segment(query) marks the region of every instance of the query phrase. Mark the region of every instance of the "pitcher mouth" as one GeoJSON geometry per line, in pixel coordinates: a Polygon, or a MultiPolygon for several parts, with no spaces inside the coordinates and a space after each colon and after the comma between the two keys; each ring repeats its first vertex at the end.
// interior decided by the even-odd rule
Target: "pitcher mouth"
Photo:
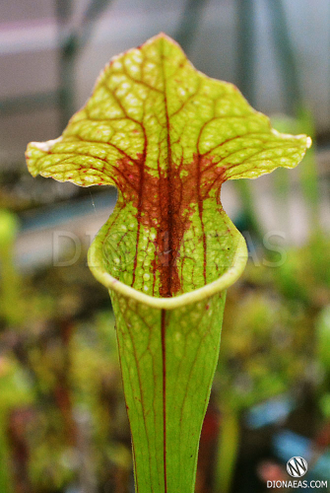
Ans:
{"type": "Polygon", "coordinates": [[[102,263],[102,243],[97,235],[90,247],[88,253],[88,265],[95,278],[104,285],[107,289],[112,290],[123,296],[144,304],[154,308],[170,310],[201,301],[217,293],[226,289],[236,282],[243,272],[247,262],[248,254],[246,243],[242,235],[238,232],[236,250],[233,259],[232,264],[221,277],[212,282],[207,284],[202,287],[192,291],[172,297],[153,297],[131,287],[120,281],[107,272],[102,263]]]}

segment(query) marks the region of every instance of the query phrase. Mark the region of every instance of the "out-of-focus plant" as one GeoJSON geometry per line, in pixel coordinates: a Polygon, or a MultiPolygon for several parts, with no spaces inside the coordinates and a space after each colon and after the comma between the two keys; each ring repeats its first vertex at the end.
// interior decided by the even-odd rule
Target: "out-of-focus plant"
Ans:
{"type": "Polygon", "coordinates": [[[319,405],[325,422],[324,431],[325,437],[321,437],[320,444],[321,446],[325,447],[330,445],[330,366],[330,305],[327,305],[319,314],[316,325],[316,333],[317,353],[319,369],[322,373],[323,379],[323,384],[319,393],[319,405]]]}
{"type": "Polygon", "coordinates": [[[299,388],[305,385],[312,387],[319,396],[320,407],[327,422],[329,403],[327,361],[329,352],[328,335],[328,304],[330,297],[330,239],[322,232],[313,230],[306,244],[300,247],[291,247],[286,250],[286,261],[275,267],[268,267],[262,264],[256,267],[249,263],[244,275],[245,285],[232,289],[227,300],[227,308],[224,321],[225,328],[219,365],[215,380],[220,409],[223,415],[219,446],[218,469],[216,476],[217,491],[229,491],[240,441],[240,422],[243,411],[258,403],[285,392],[297,397],[299,403],[299,388]],[[231,457],[225,453],[230,442],[231,457]]]}
{"type": "Polygon", "coordinates": [[[0,274],[1,278],[0,299],[0,316],[4,318],[8,323],[14,325],[22,321],[24,314],[23,306],[20,303],[22,299],[20,290],[21,288],[19,276],[16,269],[14,255],[14,245],[18,228],[17,216],[9,211],[4,209],[0,209],[0,274]]]}
{"type": "MultiPolygon", "coordinates": [[[[265,286],[256,284],[253,289],[247,289],[243,286],[232,290],[227,299],[227,306],[224,322],[224,331],[219,366],[216,374],[215,385],[221,416],[221,422],[215,491],[227,492],[230,488],[240,441],[240,423],[243,411],[271,398],[289,392],[293,398],[306,379],[306,369],[311,367],[315,356],[311,346],[312,332],[313,328],[307,313],[300,304],[276,295],[273,282],[265,286]],[[227,455],[228,444],[230,444],[231,456],[227,455]]],[[[250,265],[244,279],[248,281],[249,273],[252,269],[250,265]]]]}
{"type": "Polygon", "coordinates": [[[10,356],[0,355],[0,449],[0,491],[7,493],[12,493],[16,490],[15,485],[15,467],[12,462],[12,456],[13,450],[9,441],[10,424],[11,414],[16,411],[23,413],[25,408],[31,405],[35,400],[34,390],[27,375],[17,363],[14,358],[10,356]]]}
{"type": "Polygon", "coordinates": [[[274,269],[274,279],[280,293],[288,298],[303,301],[308,306],[320,309],[328,302],[330,294],[330,238],[321,233],[312,236],[302,247],[290,248],[287,251],[287,258],[281,267],[274,269]]]}
{"type": "MultiPolygon", "coordinates": [[[[305,200],[308,216],[309,235],[321,234],[320,217],[320,189],[318,181],[318,177],[316,153],[316,147],[314,144],[306,153],[303,169],[300,169],[298,174],[300,186],[305,200]]],[[[275,128],[282,132],[305,132],[313,138],[315,137],[314,119],[312,114],[305,106],[300,106],[298,110],[295,118],[282,115],[274,116],[271,120],[275,128]]],[[[280,220],[285,223],[285,216],[289,206],[290,186],[288,173],[284,170],[280,170],[274,177],[274,189],[279,206],[279,210],[282,212],[280,220]]]]}

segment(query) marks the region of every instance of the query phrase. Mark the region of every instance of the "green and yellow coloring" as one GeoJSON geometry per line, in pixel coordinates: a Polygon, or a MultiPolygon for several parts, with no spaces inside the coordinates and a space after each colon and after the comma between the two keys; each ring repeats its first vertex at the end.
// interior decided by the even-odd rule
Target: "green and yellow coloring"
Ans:
{"type": "Polygon", "coordinates": [[[228,179],[255,178],[278,167],[295,167],[310,145],[309,137],[280,134],[271,128],[268,118],[252,109],[234,85],[209,78],[195,69],[177,44],[161,33],[140,46],[114,58],[99,77],[92,95],[85,107],[73,116],[60,138],[46,142],[29,144],[26,155],[30,174],[72,182],[80,186],[113,185],[118,189],[118,200],[114,211],[95,239],[89,251],[89,265],[95,276],[109,289],[117,322],[117,335],[127,408],[132,434],[136,489],[140,493],[192,493],[194,488],[199,437],[218,356],[226,288],[236,281],[243,271],[247,257],[245,242],[223,210],[220,200],[221,184],[228,179]]]}

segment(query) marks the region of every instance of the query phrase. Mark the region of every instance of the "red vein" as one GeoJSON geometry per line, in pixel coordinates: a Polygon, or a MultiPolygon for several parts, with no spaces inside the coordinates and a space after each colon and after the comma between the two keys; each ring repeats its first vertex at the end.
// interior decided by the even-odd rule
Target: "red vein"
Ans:
{"type": "Polygon", "coordinates": [[[173,214],[172,193],[171,195],[172,187],[172,168],[171,170],[172,162],[172,154],[170,132],[170,127],[169,118],[167,97],[166,90],[166,81],[164,63],[164,53],[162,53],[163,82],[165,113],[167,132],[167,181],[166,179],[167,187],[167,213],[168,235],[168,245],[164,245],[164,255],[167,259],[168,270],[167,277],[166,296],[170,297],[172,295],[171,284],[172,277],[173,243],[173,214]]]}
{"type": "MultiPolygon", "coordinates": [[[[132,433],[131,436],[133,456],[133,463],[135,475],[135,480],[136,492],[139,493],[139,489],[138,478],[136,472],[136,461],[135,450],[134,437],[132,433]]],[[[122,359],[123,358],[119,357],[120,371],[120,373],[123,389],[124,387],[123,370],[122,359]]],[[[126,392],[124,392],[125,405],[126,409],[127,416],[130,422],[129,407],[127,404],[127,399],[126,392]]],[[[118,346],[119,354],[122,354],[122,351],[120,337],[116,337],[118,346]]]]}
{"type": "Polygon", "coordinates": [[[163,453],[164,475],[164,493],[167,493],[167,475],[166,454],[167,439],[166,432],[166,332],[166,323],[165,316],[166,312],[163,308],[161,311],[161,340],[162,350],[163,372],[163,453]]]}
{"type": "MultiPolygon", "coordinates": [[[[135,78],[130,74],[127,73],[127,68],[124,63],[122,68],[123,72],[129,80],[131,80],[135,83],[143,85],[150,90],[157,91],[155,92],[161,93],[161,90],[156,87],[152,86],[143,80],[139,80],[135,78]]],[[[141,69],[144,65],[143,62],[142,64],[141,62],[141,69]]]]}
{"type": "MultiPolygon", "coordinates": [[[[131,353],[135,360],[136,366],[139,385],[140,395],[140,401],[143,412],[142,413],[147,444],[149,458],[151,456],[150,441],[149,442],[148,428],[146,418],[145,409],[146,409],[144,396],[143,389],[142,381],[139,364],[139,359],[138,357],[134,338],[129,325],[126,321],[125,315],[118,304],[118,307],[125,322],[126,322],[127,332],[132,344],[132,351],[131,353]]],[[[149,459],[149,468],[151,491],[154,493],[154,490],[152,484],[151,464],[149,459]]],[[[129,371],[127,371],[128,377],[130,381],[130,385],[136,397],[134,386],[131,379],[129,371]]],[[[122,337],[125,338],[123,329],[121,331],[122,337]]],[[[130,414],[127,412],[129,420],[130,422],[130,414]]],[[[128,370],[126,359],[125,363],[128,370]]],[[[141,318],[137,312],[135,313],[141,318]]],[[[121,325],[120,323],[118,329],[121,325]]],[[[116,339],[119,340],[119,338],[116,339]]]]}
{"type": "Polygon", "coordinates": [[[203,274],[205,285],[206,283],[206,251],[207,245],[206,240],[205,229],[203,219],[203,199],[201,195],[201,177],[200,160],[200,156],[198,156],[197,161],[197,188],[198,204],[198,208],[199,216],[201,224],[202,231],[203,247],[203,274]]]}

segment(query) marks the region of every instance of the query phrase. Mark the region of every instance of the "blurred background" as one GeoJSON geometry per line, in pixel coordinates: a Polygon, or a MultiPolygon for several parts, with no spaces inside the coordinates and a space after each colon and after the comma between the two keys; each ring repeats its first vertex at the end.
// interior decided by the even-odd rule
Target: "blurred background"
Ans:
{"type": "Polygon", "coordinates": [[[14,0],[0,3],[0,418],[0,493],[130,493],[134,492],[129,432],[118,364],[113,317],[108,292],[94,280],[86,265],[86,252],[93,236],[111,213],[117,198],[114,189],[84,189],[28,175],[23,155],[28,141],[42,141],[59,137],[71,115],[84,104],[102,67],[115,55],[139,44],[162,30],[178,41],[197,68],[210,76],[235,83],[255,108],[271,116],[275,129],[290,133],[307,133],[313,137],[314,145],[296,171],[279,170],[254,182],[225,183],[222,198],[225,209],[247,240],[250,254],[248,266],[241,280],[228,291],[220,360],[201,437],[196,492],[201,493],[260,493],[277,490],[267,487],[267,481],[289,480],[284,464],[291,456],[302,456],[310,463],[306,479],[330,482],[330,216],[329,200],[330,168],[330,0],[139,0],[14,0]]]}

